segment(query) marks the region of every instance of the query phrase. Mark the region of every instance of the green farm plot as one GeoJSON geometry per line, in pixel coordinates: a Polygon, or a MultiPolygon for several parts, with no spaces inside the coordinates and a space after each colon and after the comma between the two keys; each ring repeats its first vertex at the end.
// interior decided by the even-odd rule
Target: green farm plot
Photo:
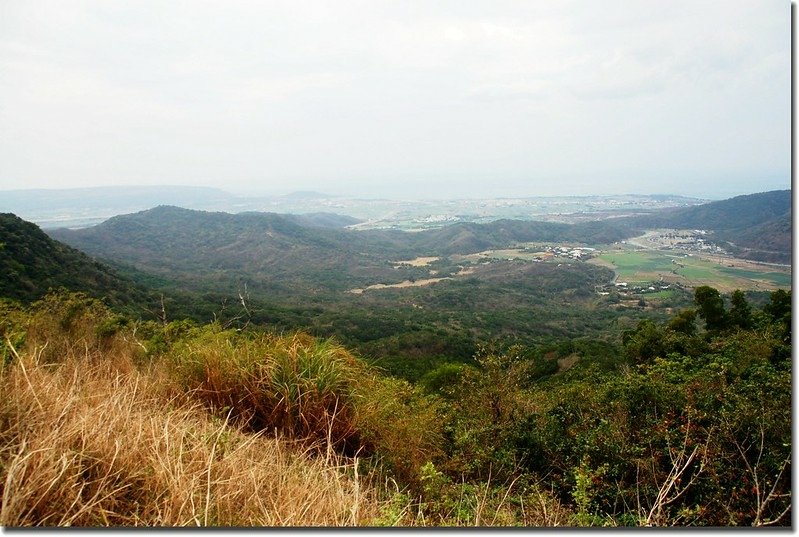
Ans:
{"type": "Polygon", "coordinates": [[[780,272],[772,270],[762,272],[754,270],[724,266],[712,261],[694,256],[687,256],[657,251],[643,251],[617,250],[603,253],[598,258],[600,263],[613,266],[617,274],[617,282],[642,283],[663,280],[663,281],[680,283],[687,286],[710,285],[726,292],[736,289],[758,289],[762,290],[791,287],[791,272],[780,272]]]}
{"type": "Polygon", "coordinates": [[[600,259],[607,261],[615,267],[619,280],[630,281],[651,281],[652,277],[645,277],[644,275],[664,270],[670,270],[671,259],[664,259],[664,255],[645,252],[623,251],[619,252],[613,252],[600,255],[600,259]]]}
{"type": "Polygon", "coordinates": [[[662,299],[671,298],[675,296],[676,292],[671,289],[664,290],[651,293],[646,293],[643,295],[647,298],[653,298],[662,299]]]}
{"type": "Polygon", "coordinates": [[[784,287],[786,288],[791,286],[792,278],[791,273],[779,272],[760,272],[728,267],[721,267],[721,271],[725,273],[740,277],[744,277],[753,280],[770,282],[779,287],[784,287]]]}

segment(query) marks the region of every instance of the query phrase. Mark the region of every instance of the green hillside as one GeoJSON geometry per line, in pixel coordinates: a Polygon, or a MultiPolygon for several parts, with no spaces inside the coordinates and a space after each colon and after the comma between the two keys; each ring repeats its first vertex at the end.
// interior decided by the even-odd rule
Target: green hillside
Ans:
{"type": "Polygon", "coordinates": [[[773,219],[791,213],[791,190],[780,190],[739,196],[728,199],[685,208],[663,210],[659,213],[637,219],[641,222],[662,227],[682,227],[687,228],[694,227],[704,229],[721,230],[742,229],[762,224],[773,219]]]}
{"type": "Polygon", "coordinates": [[[117,306],[131,306],[147,302],[147,292],[140,286],[121,276],[108,267],[90,258],[85,254],[50,238],[37,226],[9,213],[0,213],[0,297],[9,298],[25,302],[31,302],[44,296],[50,288],[64,288],[74,291],[81,291],[98,298],[105,298],[109,304],[117,306]]]}
{"type": "Polygon", "coordinates": [[[168,295],[166,312],[204,322],[223,316],[241,314],[240,294],[246,294],[249,305],[245,317],[253,323],[308,330],[316,336],[335,337],[396,374],[413,380],[444,361],[470,362],[477,346],[498,339],[553,342],[566,338],[589,337],[606,340],[608,327],[627,312],[597,307],[606,301],[595,296],[594,287],[611,281],[612,271],[588,264],[537,264],[506,261],[468,267],[472,275],[455,277],[464,267],[444,257],[427,266],[397,265],[399,261],[423,255],[436,256],[452,251],[468,252],[538,238],[546,241],[563,235],[575,237],[589,228],[547,223],[502,221],[489,225],[464,224],[418,233],[394,231],[357,231],[302,226],[286,216],[266,213],[232,214],[192,211],[171,207],[159,207],[148,211],[114,218],[90,229],[52,231],[52,235],[113,264],[123,273],[168,295]],[[448,278],[432,285],[351,293],[371,285],[418,281],[431,277],[448,278]]]}
{"type": "Polygon", "coordinates": [[[790,211],[765,222],[751,226],[732,230],[724,230],[717,232],[717,236],[723,240],[728,241],[730,250],[738,257],[768,262],[785,263],[790,263],[792,250],[792,216],[790,211]]]}
{"type": "Polygon", "coordinates": [[[370,246],[348,240],[357,236],[353,233],[317,225],[300,225],[314,219],[267,213],[245,213],[233,215],[228,213],[195,211],[166,206],[162,206],[146,211],[112,218],[102,224],[82,230],[52,230],[50,235],[86,252],[104,259],[127,264],[139,270],[177,280],[190,289],[205,290],[210,282],[225,292],[233,292],[246,281],[257,286],[252,290],[287,295],[322,290],[345,291],[349,284],[370,284],[376,279],[392,276],[392,268],[385,263],[380,247],[370,254],[370,246]]]}

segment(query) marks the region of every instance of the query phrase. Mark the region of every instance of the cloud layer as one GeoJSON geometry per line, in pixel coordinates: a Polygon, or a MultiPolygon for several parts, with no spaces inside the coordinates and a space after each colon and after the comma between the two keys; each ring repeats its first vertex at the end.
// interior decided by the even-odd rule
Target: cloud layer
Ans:
{"type": "Polygon", "coordinates": [[[179,2],[19,1],[2,3],[0,11],[0,189],[121,184],[197,184],[240,190],[286,191],[297,188],[399,195],[532,195],[640,192],[668,192],[720,197],[738,193],[790,187],[790,4],[783,1],[609,1],[363,2],[273,1],[179,2]]]}

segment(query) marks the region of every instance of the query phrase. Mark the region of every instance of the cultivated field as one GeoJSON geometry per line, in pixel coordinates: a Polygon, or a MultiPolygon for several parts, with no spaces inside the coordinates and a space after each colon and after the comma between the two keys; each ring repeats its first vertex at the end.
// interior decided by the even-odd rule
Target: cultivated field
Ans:
{"type": "Polygon", "coordinates": [[[714,255],[712,257],[674,252],[632,250],[628,249],[618,249],[605,252],[588,262],[612,268],[617,272],[617,282],[642,283],[662,280],[671,283],[678,283],[690,287],[702,285],[711,285],[726,293],[736,289],[749,290],[774,290],[780,288],[791,288],[791,270],[783,268],[758,264],[742,260],[714,255]]]}

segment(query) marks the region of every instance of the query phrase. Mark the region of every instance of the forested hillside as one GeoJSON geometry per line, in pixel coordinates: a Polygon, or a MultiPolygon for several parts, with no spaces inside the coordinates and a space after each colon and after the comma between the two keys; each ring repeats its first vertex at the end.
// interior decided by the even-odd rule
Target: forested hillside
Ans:
{"type": "Polygon", "coordinates": [[[107,266],[93,260],[83,253],[50,238],[35,225],[8,213],[1,213],[0,221],[0,296],[27,302],[31,302],[44,296],[50,288],[64,288],[75,291],[83,291],[94,297],[106,299],[108,303],[120,307],[137,307],[147,302],[147,291],[141,286],[121,276],[107,266]]]}
{"type": "Polygon", "coordinates": [[[339,281],[345,276],[357,285],[391,273],[391,268],[377,255],[382,249],[374,248],[378,253],[368,253],[370,245],[348,240],[356,233],[312,225],[301,225],[310,219],[267,213],[245,213],[237,215],[205,212],[163,206],[135,214],[115,217],[95,227],[82,230],[56,230],[49,232],[52,236],[100,258],[128,264],[153,274],[171,277],[194,289],[202,289],[212,282],[221,290],[231,292],[244,281],[263,283],[265,292],[285,294],[304,292],[323,286],[345,291],[345,283],[339,281]]]}
{"type": "MultiPolygon", "coordinates": [[[[632,323],[626,312],[605,308],[593,289],[612,280],[613,274],[608,269],[588,264],[533,264],[499,260],[489,266],[473,264],[466,276],[457,276],[466,266],[443,257],[424,266],[397,263],[420,255],[443,256],[447,252],[469,252],[531,240],[578,240],[596,236],[608,241],[620,236],[619,225],[574,225],[534,222],[502,221],[484,225],[463,224],[417,233],[394,231],[354,231],[299,225],[294,217],[264,213],[230,214],[193,211],[171,207],[160,207],[140,213],[116,217],[90,229],[54,231],[50,234],[111,263],[125,274],[166,294],[165,306],[169,318],[189,317],[201,322],[240,315],[250,322],[306,330],[320,337],[335,337],[394,373],[413,380],[446,361],[471,362],[477,345],[497,338],[548,344],[575,338],[612,339],[607,329],[620,330],[616,320],[623,316],[622,328],[632,323]],[[353,294],[351,290],[377,284],[423,281],[428,278],[451,278],[442,283],[353,294]],[[186,293],[195,297],[187,302],[186,293]]],[[[644,312],[648,317],[662,315],[657,312],[644,312]]]]}
{"type": "Polygon", "coordinates": [[[664,227],[696,227],[705,229],[720,230],[741,229],[759,225],[786,214],[790,214],[791,208],[791,190],[781,190],[738,196],[733,198],[685,208],[671,209],[666,209],[657,214],[640,218],[640,221],[645,222],[649,225],[658,225],[664,227]]]}

